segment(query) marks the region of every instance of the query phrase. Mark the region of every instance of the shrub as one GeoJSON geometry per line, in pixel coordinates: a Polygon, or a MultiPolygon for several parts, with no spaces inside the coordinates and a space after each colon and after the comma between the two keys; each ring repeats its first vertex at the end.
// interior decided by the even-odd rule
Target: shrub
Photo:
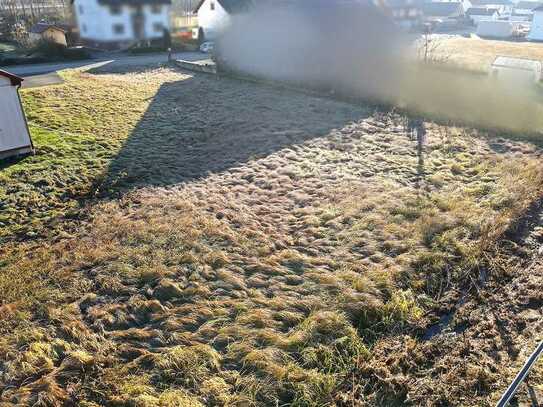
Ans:
{"type": "Polygon", "coordinates": [[[43,58],[47,61],[66,60],[64,59],[73,60],[91,59],[91,56],[85,48],[69,48],[61,44],[55,43],[50,41],[42,40],[35,47],[30,50],[29,55],[33,55],[32,59],[36,58],[35,54],[37,54],[39,58],[43,58]]]}
{"type": "Polygon", "coordinates": [[[163,52],[167,50],[163,47],[155,46],[150,46],[146,47],[134,47],[129,49],[128,52],[131,54],[138,55],[143,54],[154,53],[163,52]]]}

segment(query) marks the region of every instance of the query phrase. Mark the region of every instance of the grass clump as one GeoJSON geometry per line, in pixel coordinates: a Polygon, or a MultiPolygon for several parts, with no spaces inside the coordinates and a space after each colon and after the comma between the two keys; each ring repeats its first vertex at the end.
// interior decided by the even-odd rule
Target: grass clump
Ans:
{"type": "Polygon", "coordinates": [[[159,369],[162,378],[171,381],[178,381],[187,384],[191,386],[195,386],[203,380],[207,375],[220,369],[221,363],[221,356],[212,348],[208,345],[201,344],[190,346],[177,346],[169,349],[163,353],[158,355],[155,361],[155,365],[159,369]]]}

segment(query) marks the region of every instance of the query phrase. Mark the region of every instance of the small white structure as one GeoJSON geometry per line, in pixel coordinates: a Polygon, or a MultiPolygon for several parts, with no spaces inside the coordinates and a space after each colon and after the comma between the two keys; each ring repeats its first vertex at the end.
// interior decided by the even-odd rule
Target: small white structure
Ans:
{"type": "Polygon", "coordinates": [[[492,38],[510,38],[517,34],[518,30],[519,24],[514,22],[508,21],[499,21],[480,21],[477,27],[476,34],[481,37],[492,38]]]}
{"type": "Polygon", "coordinates": [[[165,30],[170,30],[170,12],[171,0],[139,0],[135,1],[125,0],[74,0],[74,10],[81,39],[89,45],[106,48],[118,48],[130,46],[136,42],[157,40],[163,38],[165,30]]]}
{"type": "Polygon", "coordinates": [[[539,6],[539,7],[533,10],[533,18],[531,28],[527,38],[532,41],[543,41],[543,6],[539,6]]]}
{"type": "Polygon", "coordinates": [[[505,79],[511,83],[518,84],[524,83],[528,84],[536,82],[540,82],[543,78],[543,66],[541,61],[529,59],[503,56],[498,56],[493,63],[491,67],[492,76],[501,79],[499,80],[505,79]]]}
{"type": "Polygon", "coordinates": [[[33,152],[33,147],[29,131],[18,91],[23,79],[17,76],[1,70],[0,72],[0,159],[22,154],[33,152]]]}
{"type": "Polygon", "coordinates": [[[466,15],[472,22],[475,25],[482,21],[494,21],[499,19],[499,13],[497,9],[488,8],[484,7],[473,7],[467,10],[466,15]]]}

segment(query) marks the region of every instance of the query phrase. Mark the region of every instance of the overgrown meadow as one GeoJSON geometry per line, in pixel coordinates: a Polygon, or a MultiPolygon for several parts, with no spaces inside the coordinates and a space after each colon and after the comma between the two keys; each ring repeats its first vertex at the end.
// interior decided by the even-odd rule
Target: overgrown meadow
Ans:
{"type": "MultiPolygon", "coordinates": [[[[114,73],[66,71],[63,85],[24,91],[22,95],[38,154],[1,165],[0,178],[0,400],[8,405],[150,406],[254,406],[399,405],[414,404],[410,388],[394,386],[393,381],[379,381],[380,373],[374,350],[407,335],[413,348],[436,339],[424,337],[427,328],[466,291],[478,283],[482,271],[495,277],[508,273],[493,261],[504,237],[543,195],[543,180],[540,147],[530,142],[466,128],[426,122],[427,138],[422,158],[403,115],[231,79],[189,75],[171,68],[114,73]],[[349,382],[370,377],[355,394],[349,382]]],[[[490,403],[501,379],[482,372],[463,390],[469,405],[490,403]]],[[[452,387],[464,385],[462,380],[450,380],[426,400],[429,405],[462,404],[452,387]]],[[[438,363],[429,355],[420,356],[420,365],[438,363]]]]}

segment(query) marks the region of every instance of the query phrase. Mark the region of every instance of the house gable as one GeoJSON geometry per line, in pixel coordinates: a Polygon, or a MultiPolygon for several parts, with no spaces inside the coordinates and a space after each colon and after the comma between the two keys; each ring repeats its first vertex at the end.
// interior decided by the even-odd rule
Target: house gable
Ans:
{"type": "MultiPolygon", "coordinates": [[[[215,0],[215,3],[218,3],[225,12],[229,14],[233,14],[248,11],[254,4],[253,0],[215,0]]],[[[194,10],[195,13],[199,12],[199,11],[207,0],[200,0],[194,10]]]]}
{"type": "Polygon", "coordinates": [[[221,1],[215,0],[203,0],[199,6],[197,16],[198,14],[198,23],[203,33],[204,38],[200,39],[215,39],[219,32],[221,30],[229,24],[231,15],[223,6],[221,1]]]}

